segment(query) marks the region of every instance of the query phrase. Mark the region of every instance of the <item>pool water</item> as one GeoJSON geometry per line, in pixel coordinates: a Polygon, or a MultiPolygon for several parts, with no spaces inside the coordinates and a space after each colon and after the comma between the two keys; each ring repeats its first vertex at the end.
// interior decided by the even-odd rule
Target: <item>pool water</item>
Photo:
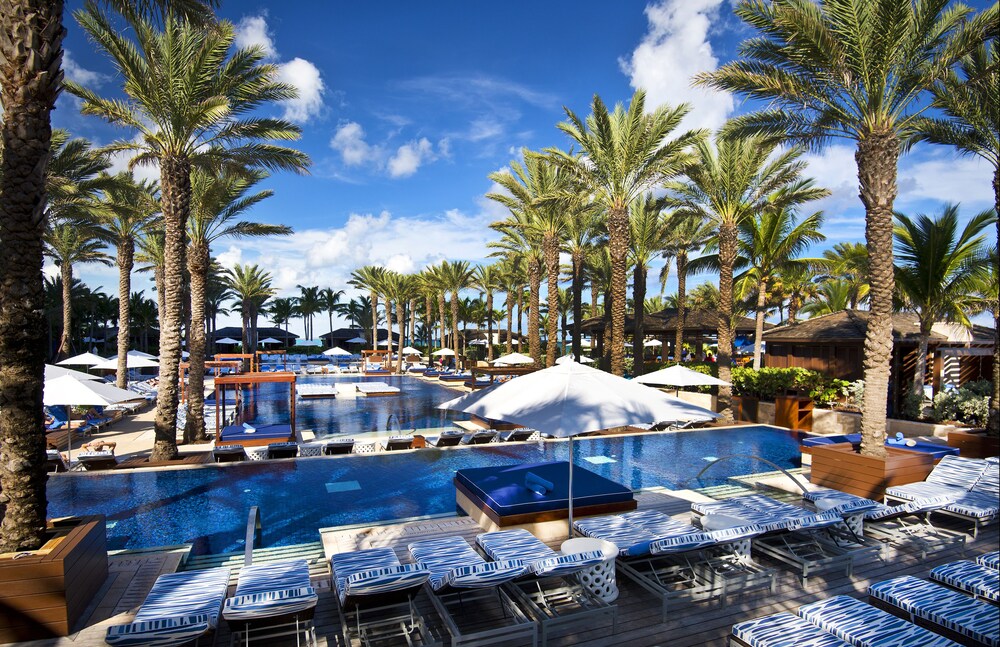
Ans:
{"type": "MultiPolygon", "coordinates": [[[[474,446],[446,450],[426,449],[410,452],[325,457],[265,462],[249,462],[189,469],[57,474],[48,483],[49,515],[53,517],[87,514],[106,514],[110,549],[129,549],[192,543],[196,554],[241,551],[249,506],[259,505],[263,524],[263,546],[279,546],[318,541],[318,528],[455,512],[454,472],[458,469],[568,459],[568,442],[535,442],[474,446]]],[[[729,476],[774,469],[763,463],[745,457],[716,463],[700,480],[696,475],[715,458],[737,454],[761,456],[786,469],[801,465],[797,434],[765,425],[680,432],[582,438],[574,441],[575,464],[635,489],[656,486],[693,488],[723,483],[729,476]]]]}

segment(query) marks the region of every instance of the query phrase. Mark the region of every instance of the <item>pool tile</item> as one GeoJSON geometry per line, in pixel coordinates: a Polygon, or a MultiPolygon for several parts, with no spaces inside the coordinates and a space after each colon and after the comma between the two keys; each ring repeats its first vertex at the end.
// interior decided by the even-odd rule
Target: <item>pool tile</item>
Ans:
{"type": "Polygon", "coordinates": [[[582,459],[596,465],[612,463],[618,462],[614,459],[606,456],[594,456],[590,457],[585,457],[582,459]]]}
{"type": "Polygon", "coordinates": [[[352,491],[360,490],[361,488],[357,481],[351,480],[353,481],[347,481],[327,483],[325,485],[328,493],[332,493],[352,491]]]}

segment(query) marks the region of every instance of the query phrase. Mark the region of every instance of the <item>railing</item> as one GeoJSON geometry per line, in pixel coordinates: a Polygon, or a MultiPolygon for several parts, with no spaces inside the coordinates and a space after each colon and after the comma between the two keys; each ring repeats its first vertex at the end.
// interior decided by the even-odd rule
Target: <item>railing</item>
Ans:
{"type": "Polygon", "coordinates": [[[781,472],[791,480],[795,485],[801,489],[804,494],[808,493],[808,489],[788,471],[769,460],[756,455],[742,454],[734,454],[721,457],[714,460],[704,467],[694,478],[694,480],[700,479],[705,472],[716,464],[725,460],[736,458],[747,458],[760,461],[772,467],[781,472]]]}
{"type": "Polygon", "coordinates": [[[258,506],[252,506],[249,511],[245,537],[245,554],[244,565],[248,566],[252,565],[253,559],[253,551],[256,545],[262,541],[262,526],[260,514],[258,506]]]}

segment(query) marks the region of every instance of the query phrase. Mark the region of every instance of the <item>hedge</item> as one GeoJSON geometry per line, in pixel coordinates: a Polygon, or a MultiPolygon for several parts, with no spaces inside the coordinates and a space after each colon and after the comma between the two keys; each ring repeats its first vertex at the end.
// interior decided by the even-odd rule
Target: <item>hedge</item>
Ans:
{"type": "Polygon", "coordinates": [[[737,367],[732,369],[732,382],[734,394],[770,401],[791,391],[807,395],[820,404],[831,404],[847,396],[850,382],[824,375],[815,371],[797,367],[787,368],[766,367],[759,370],[737,367]]]}

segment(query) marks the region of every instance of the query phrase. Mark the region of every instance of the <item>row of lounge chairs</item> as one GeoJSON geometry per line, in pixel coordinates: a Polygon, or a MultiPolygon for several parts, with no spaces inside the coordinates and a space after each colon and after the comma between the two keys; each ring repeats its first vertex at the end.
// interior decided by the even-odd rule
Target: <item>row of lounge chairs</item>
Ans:
{"type": "Polygon", "coordinates": [[[848,596],[836,596],[800,607],[796,614],[780,613],[734,625],[729,638],[729,644],[744,647],[777,647],[783,645],[807,645],[819,647],[875,646],[888,647],[918,645],[932,647],[951,647],[958,644],[996,646],[1000,643],[1000,608],[996,603],[1000,594],[1000,551],[978,557],[977,562],[963,561],[946,564],[931,571],[931,582],[908,575],[872,584],[868,589],[868,604],[848,596]]]}

